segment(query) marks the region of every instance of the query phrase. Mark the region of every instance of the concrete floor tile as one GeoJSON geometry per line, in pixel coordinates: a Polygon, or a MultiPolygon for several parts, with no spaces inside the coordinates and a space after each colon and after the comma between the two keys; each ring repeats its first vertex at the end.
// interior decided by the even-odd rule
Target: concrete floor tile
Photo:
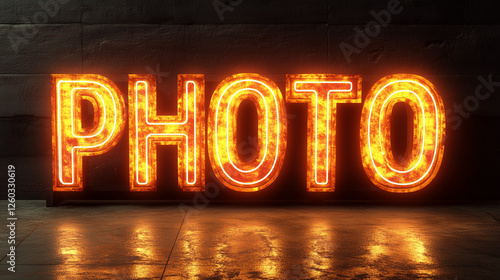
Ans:
{"type": "MultiPolygon", "coordinates": [[[[500,224],[495,218],[499,215],[500,204],[449,206],[351,206],[347,205],[306,207],[213,206],[183,215],[177,206],[96,204],[70,205],[47,209],[42,202],[19,201],[17,237],[30,234],[16,249],[16,274],[8,272],[7,258],[0,263],[0,279],[159,279],[165,269],[164,279],[450,279],[497,279],[500,274],[500,224]]],[[[6,237],[6,230],[0,232],[6,237]]]]}
{"type": "Polygon", "coordinates": [[[345,207],[331,208],[327,207],[305,208],[221,208],[205,209],[185,220],[165,273],[167,279],[218,279],[222,278],[249,279],[315,279],[319,278],[350,279],[454,279],[493,279],[500,274],[500,228],[478,207],[345,207]]]}
{"type": "Polygon", "coordinates": [[[500,223],[500,205],[488,204],[484,205],[482,205],[482,208],[494,219],[499,223],[500,223]]]}
{"type": "Polygon", "coordinates": [[[7,265],[0,265],[0,279],[8,280],[9,279],[16,280],[20,279],[53,280],[84,279],[105,279],[120,280],[143,279],[160,279],[162,273],[165,265],[154,265],[135,264],[131,265],[114,265],[110,266],[94,265],[74,265],[70,266],[66,265],[17,265],[15,273],[7,272],[7,265]]]}
{"type": "MultiPolygon", "coordinates": [[[[173,245],[183,218],[182,213],[175,207],[124,205],[112,206],[63,206],[50,209],[50,217],[45,220],[43,224],[16,248],[16,263],[20,265],[57,265],[76,266],[84,264],[107,265],[121,264],[138,265],[165,265],[167,259],[173,245]]],[[[6,264],[6,258],[1,263],[6,264]]],[[[20,224],[24,221],[19,219],[20,224]]]]}
{"type": "MultiPolygon", "coordinates": [[[[23,200],[16,202],[17,211],[15,213],[19,222],[16,223],[16,240],[19,242],[26,238],[31,233],[42,224],[47,216],[48,210],[45,206],[45,201],[29,201],[23,200]]],[[[0,229],[0,246],[0,259],[8,253],[8,249],[10,246],[7,242],[10,230],[5,226],[1,226],[0,229]]],[[[6,221],[8,215],[6,210],[8,202],[5,199],[0,202],[0,209],[3,209],[1,217],[2,217],[2,221],[6,221]]]]}

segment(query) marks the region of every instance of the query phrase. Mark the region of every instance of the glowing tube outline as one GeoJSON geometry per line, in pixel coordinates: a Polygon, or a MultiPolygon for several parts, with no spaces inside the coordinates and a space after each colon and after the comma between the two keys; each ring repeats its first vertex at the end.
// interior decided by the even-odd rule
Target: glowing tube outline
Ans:
{"type": "Polygon", "coordinates": [[[106,114],[106,108],[105,103],[101,95],[97,94],[101,100],[102,105],[104,109],[104,113],[103,120],[104,118],[103,124],[99,131],[94,134],[95,135],[85,136],[79,136],[75,135],[74,131],[73,108],[74,91],[83,89],[84,90],[88,90],[92,88],[73,88],[71,92],[71,124],[72,136],[76,138],[90,138],[95,136],[99,134],[103,130],[105,126],[106,114]]]}
{"type": "MultiPolygon", "coordinates": [[[[249,170],[244,170],[240,169],[236,166],[234,164],[231,159],[229,151],[229,145],[227,144],[226,146],[227,154],[229,161],[233,167],[239,171],[244,173],[248,173],[252,172],[256,170],[263,164],[267,154],[268,140],[268,115],[267,104],[265,99],[261,92],[255,89],[249,88],[245,88],[237,91],[232,95],[228,103],[227,109],[231,103],[233,101],[232,100],[239,92],[244,90],[248,90],[256,92],[261,96],[264,101],[265,108],[266,112],[266,133],[265,150],[264,155],[261,161],[258,166],[253,169],[249,170]]],[[[229,117],[229,110],[226,110],[226,118],[228,121],[229,117]]],[[[229,135],[230,134],[226,133],[226,140],[228,144],[229,142],[229,135]]],[[[227,120],[226,125],[226,130],[229,130],[229,123],[227,120]]]]}
{"type": "Polygon", "coordinates": [[[350,84],[350,90],[329,90],[327,94],[327,112],[329,112],[330,94],[332,92],[351,92],[353,87],[352,82],[336,81],[295,81],[294,84],[294,90],[298,92],[314,92],[316,97],[315,102],[316,109],[315,124],[315,183],[319,185],[324,185],[328,184],[329,180],[329,136],[329,118],[330,114],[327,113],[327,139],[326,170],[326,182],[318,182],[317,177],[318,172],[317,163],[318,156],[317,155],[318,142],[317,138],[318,134],[318,91],[310,89],[306,90],[298,90],[296,87],[298,83],[305,84],[327,83],[330,84],[350,84]]]}
{"type": "MultiPolygon", "coordinates": [[[[219,98],[217,107],[216,111],[215,122],[215,146],[217,157],[220,167],[226,176],[230,179],[237,183],[244,185],[250,185],[258,183],[262,181],[268,177],[274,169],[278,158],[279,144],[279,128],[280,124],[279,117],[279,109],[276,96],[273,90],[266,84],[260,81],[253,79],[245,79],[234,82],[228,86],[226,88],[219,98]],[[275,103],[277,115],[276,117],[277,121],[277,136],[276,155],[274,160],[273,165],[269,172],[264,177],[259,180],[253,182],[247,183],[238,181],[231,177],[225,170],[221,162],[218,149],[218,138],[217,134],[218,122],[218,113],[220,106],[221,100],[225,93],[230,88],[235,84],[243,82],[247,82],[247,81],[251,82],[255,82],[263,85],[269,89],[273,96],[275,103]]],[[[228,105],[225,109],[228,110],[228,105]]],[[[267,116],[267,111],[266,114],[267,116]]]]}
{"type": "MultiPolygon", "coordinates": [[[[387,84],[379,90],[372,101],[369,114],[368,123],[368,141],[370,157],[375,170],[379,176],[388,182],[397,185],[410,185],[418,182],[428,175],[428,173],[433,166],[437,152],[438,136],[439,127],[438,116],[438,111],[435,99],[429,90],[425,86],[418,82],[411,80],[398,80],[387,84]],[[388,86],[395,83],[399,83],[400,82],[404,82],[415,83],[419,85],[424,88],[431,97],[433,101],[434,107],[436,114],[436,138],[435,142],[433,158],[431,163],[429,167],[423,176],[417,180],[413,182],[409,183],[399,183],[393,182],[382,176],[378,170],[373,159],[371,148],[370,136],[371,116],[374,104],[376,99],[380,92],[388,86]]],[[[425,133],[424,136],[425,138],[425,133]]]]}
{"type": "MultiPolygon", "coordinates": [[[[57,119],[58,125],[58,150],[59,172],[59,179],[61,184],[66,185],[70,185],[74,184],[74,150],[77,148],[93,148],[101,146],[108,142],[111,137],[114,133],[116,125],[117,116],[116,103],[113,96],[111,92],[107,87],[102,84],[98,82],[81,80],[75,81],[70,80],[66,81],[62,80],[57,83],[57,100],[58,114],[57,119]],[[67,83],[88,83],[100,85],[108,91],[112,99],[115,112],[113,128],[110,134],[107,139],[103,142],[99,144],[92,146],[76,146],[72,148],[71,153],[72,179],[71,183],[65,183],[62,178],[62,154],[61,123],[61,113],[60,98],[61,100],[60,93],[60,84],[64,82],[67,83]]],[[[101,95],[96,92],[99,96],[101,95]]]]}
{"type": "Polygon", "coordinates": [[[186,100],[185,103],[185,120],[180,123],[150,123],[148,120],[148,85],[146,81],[137,81],[135,85],[135,93],[136,91],[135,99],[136,103],[135,107],[136,111],[136,156],[136,181],[138,185],[143,185],[148,184],[148,138],[151,136],[160,136],[164,135],[177,136],[184,136],[186,139],[186,182],[191,185],[196,183],[196,164],[197,162],[196,155],[197,157],[196,140],[196,83],[193,81],[187,81],[185,85],[186,89],[185,96],[186,100]],[[138,89],[137,85],[140,83],[145,83],[145,97],[146,101],[145,112],[146,124],[151,125],[183,125],[187,123],[188,119],[188,110],[189,106],[188,97],[188,84],[194,84],[194,133],[194,141],[195,145],[194,154],[194,181],[189,183],[188,169],[189,141],[188,135],[180,133],[179,134],[165,133],[151,133],[146,136],[146,155],[145,159],[146,167],[146,182],[143,183],[139,182],[139,153],[138,148],[139,144],[138,131],[138,89]]]}
{"type": "MultiPolygon", "coordinates": [[[[425,111],[421,100],[419,96],[414,92],[410,90],[398,90],[386,98],[382,106],[380,111],[384,111],[383,110],[385,106],[389,99],[390,100],[393,95],[398,93],[401,92],[407,92],[411,93],[416,96],[419,101],[421,107],[423,118],[423,131],[422,142],[420,156],[418,161],[411,169],[404,171],[394,169],[388,162],[387,166],[392,170],[399,173],[407,173],[411,171],[416,168],[422,159],[425,143],[425,126],[426,128],[425,119],[425,111]]],[[[382,142],[382,135],[383,134],[379,133],[379,143],[380,147],[383,147],[382,142]]],[[[379,120],[379,131],[382,131],[381,127],[381,123],[379,120]]],[[[383,155],[384,151],[382,151],[383,155]]]]}

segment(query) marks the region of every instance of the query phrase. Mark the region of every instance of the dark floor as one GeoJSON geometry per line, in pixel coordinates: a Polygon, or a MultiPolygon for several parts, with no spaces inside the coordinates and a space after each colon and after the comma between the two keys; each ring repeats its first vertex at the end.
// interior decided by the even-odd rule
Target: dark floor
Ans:
{"type": "MultiPolygon", "coordinates": [[[[187,211],[184,207],[153,205],[107,205],[83,204],[46,208],[44,201],[17,201],[16,253],[16,273],[9,272],[6,255],[8,248],[6,226],[1,226],[0,247],[3,257],[0,266],[0,279],[161,279],[231,279],[477,279],[500,279],[500,202],[470,205],[426,206],[381,206],[377,205],[335,206],[258,207],[211,206],[207,208],[187,211]]],[[[2,203],[3,222],[7,224],[7,204],[2,203]]]]}

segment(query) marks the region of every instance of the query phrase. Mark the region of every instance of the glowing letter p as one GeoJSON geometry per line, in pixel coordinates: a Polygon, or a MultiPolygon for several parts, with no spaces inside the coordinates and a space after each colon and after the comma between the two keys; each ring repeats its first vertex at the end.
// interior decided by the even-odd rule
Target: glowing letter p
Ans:
{"type": "Polygon", "coordinates": [[[53,185],[53,191],[83,191],[83,178],[82,157],[103,154],[112,148],[118,141],[124,129],[125,121],[124,101],[118,89],[110,80],[98,75],[52,75],[52,105],[53,185]],[[89,127],[82,127],[82,100],[90,101],[94,110],[94,117],[93,124],[89,127]]]}

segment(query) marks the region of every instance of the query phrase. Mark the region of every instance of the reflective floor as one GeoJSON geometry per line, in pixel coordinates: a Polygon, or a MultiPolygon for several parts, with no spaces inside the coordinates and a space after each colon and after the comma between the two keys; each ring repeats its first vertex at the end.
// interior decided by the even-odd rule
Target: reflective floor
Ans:
{"type": "MultiPolygon", "coordinates": [[[[0,263],[0,279],[163,279],[253,279],[500,279],[500,203],[464,206],[331,206],[264,207],[254,206],[241,207],[217,206],[187,212],[185,207],[152,205],[77,205],[46,208],[44,201],[18,201],[16,235],[16,273],[8,272],[8,227],[0,226],[0,250],[2,259],[0,263]]],[[[2,219],[7,225],[7,204],[3,203],[2,219]]]]}

